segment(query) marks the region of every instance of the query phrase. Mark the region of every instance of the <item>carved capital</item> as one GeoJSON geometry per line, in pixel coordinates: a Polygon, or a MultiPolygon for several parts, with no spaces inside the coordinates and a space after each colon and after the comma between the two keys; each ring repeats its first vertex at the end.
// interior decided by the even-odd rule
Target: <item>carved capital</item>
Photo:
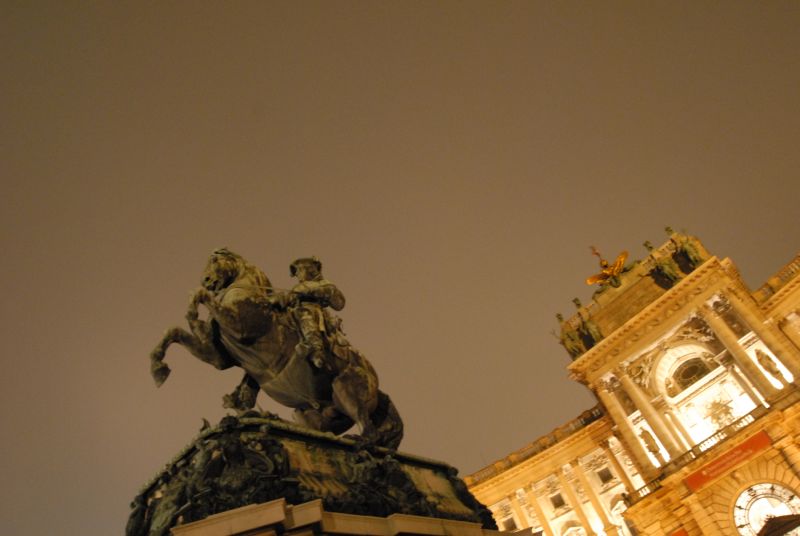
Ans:
{"type": "Polygon", "coordinates": [[[581,371],[570,371],[569,378],[582,384],[588,386],[588,381],[585,373],[581,371]]]}
{"type": "Polygon", "coordinates": [[[610,394],[617,390],[620,386],[619,380],[615,376],[610,376],[609,378],[604,380],[602,379],[596,381],[595,385],[597,386],[598,390],[601,389],[609,393],[610,394]]]}
{"type": "Polygon", "coordinates": [[[704,319],[711,317],[719,319],[720,317],[719,313],[716,312],[710,304],[704,302],[698,311],[699,315],[704,319]]]}

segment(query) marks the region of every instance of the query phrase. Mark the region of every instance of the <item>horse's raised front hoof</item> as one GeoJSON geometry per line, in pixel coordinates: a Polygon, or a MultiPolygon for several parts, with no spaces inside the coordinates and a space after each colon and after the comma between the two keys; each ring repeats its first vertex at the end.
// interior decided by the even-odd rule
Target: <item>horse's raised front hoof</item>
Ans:
{"type": "Polygon", "coordinates": [[[159,387],[165,382],[169,375],[171,371],[168,365],[164,363],[159,361],[160,362],[154,362],[151,367],[151,373],[157,387],[159,387]]]}
{"type": "Polygon", "coordinates": [[[149,356],[152,364],[151,366],[155,369],[156,364],[161,362],[164,358],[166,354],[166,350],[163,343],[161,343],[154,348],[151,352],[149,356]]]}

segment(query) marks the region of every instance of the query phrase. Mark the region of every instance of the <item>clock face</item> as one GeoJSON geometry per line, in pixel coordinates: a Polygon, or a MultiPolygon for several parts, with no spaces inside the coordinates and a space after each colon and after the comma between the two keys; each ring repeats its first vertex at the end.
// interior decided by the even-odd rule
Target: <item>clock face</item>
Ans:
{"type": "MultiPolygon", "coordinates": [[[[734,506],[734,523],[741,536],[756,536],[758,532],[771,517],[775,517],[794,514],[800,514],[800,498],[794,491],[778,484],[770,483],[761,483],[750,487],[738,497],[734,506]]],[[[800,536],[800,528],[785,534],[795,536],[800,536]]]]}

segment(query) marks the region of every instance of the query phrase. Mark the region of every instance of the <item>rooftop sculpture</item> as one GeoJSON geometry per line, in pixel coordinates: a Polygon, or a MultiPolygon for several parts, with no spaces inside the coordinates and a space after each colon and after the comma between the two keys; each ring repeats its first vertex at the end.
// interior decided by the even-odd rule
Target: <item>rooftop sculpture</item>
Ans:
{"type": "Polygon", "coordinates": [[[266,275],[239,255],[224,248],[213,252],[204,271],[201,287],[194,292],[186,314],[189,330],[178,327],[169,328],[151,353],[151,372],[158,387],[167,379],[171,369],[163,362],[168,347],[174,343],[182,345],[195,357],[221,370],[236,366],[244,369],[244,377],[234,392],[224,397],[225,405],[243,413],[253,409],[259,389],[281,404],[295,409],[294,418],[301,424],[318,431],[342,434],[356,423],[364,440],[379,446],[395,449],[399,446],[403,433],[403,423],[390,398],[378,388],[378,377],[368,360],[346,340],[341,328],[341,320],[329,310],[341,310],[345,303],[344,296],[334,284],[322,277],[320,260],[313,258],[301,258],[292,263],[289,271],[299,282],[289,291],[280,291],[274,288],[266,275]],[[209,311],[208,321],[201,319],[199,313],[201,304],[209,311]]]}
{"type": "Polygon", "coordinates": [[[593,246],[591,246],[592,254],[599,258],[600,272],[591,276],[586,279],[587,285],[599,284],[602,286],[609,285],[616,288],[620,286],[620,281],[619,276],[624,270],[624,264],[628,256],[628,251],[621,252],[612,264],[602,257],[598,250],[593,246]]]}

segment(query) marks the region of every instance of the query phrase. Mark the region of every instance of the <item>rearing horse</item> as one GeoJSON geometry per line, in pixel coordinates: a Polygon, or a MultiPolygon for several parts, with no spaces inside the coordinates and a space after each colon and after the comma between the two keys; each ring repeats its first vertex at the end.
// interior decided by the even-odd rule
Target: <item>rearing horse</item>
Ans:
{"type": "Polygon", "coordinates": [[[213,252],[204,271],[202,285],[193,295],[186,316],[190,331],[177,327],[169,328],[151,353],[151,372],[158,387],[167,379],[170,369],[163,361],[169,344],[178,343],[199,359],[221,370],[236,366],[245,370],[244,380],[232,394],[225,397],[226,406],[244,410],[252,408],[259,388],[280,404],[293,408],[295,420],[313,429],[341,434],[355,423],[367,441],[396,450],[403,436],[403,423],[390,398],[378,388],[378,378],[372,366],[361,353],[340,337],[328,342],[324,351],[333,353],[346,364],[336,373],[315,367],[308,359],[294,355],[294,349],[300,339],[300,332],[291,312],[276,306],[271,283],[262,271],[235,253],[223,248],[213,252]],[[209,312],[208,320],[200,319],[198,310],[201,303],[209,312]]]}

